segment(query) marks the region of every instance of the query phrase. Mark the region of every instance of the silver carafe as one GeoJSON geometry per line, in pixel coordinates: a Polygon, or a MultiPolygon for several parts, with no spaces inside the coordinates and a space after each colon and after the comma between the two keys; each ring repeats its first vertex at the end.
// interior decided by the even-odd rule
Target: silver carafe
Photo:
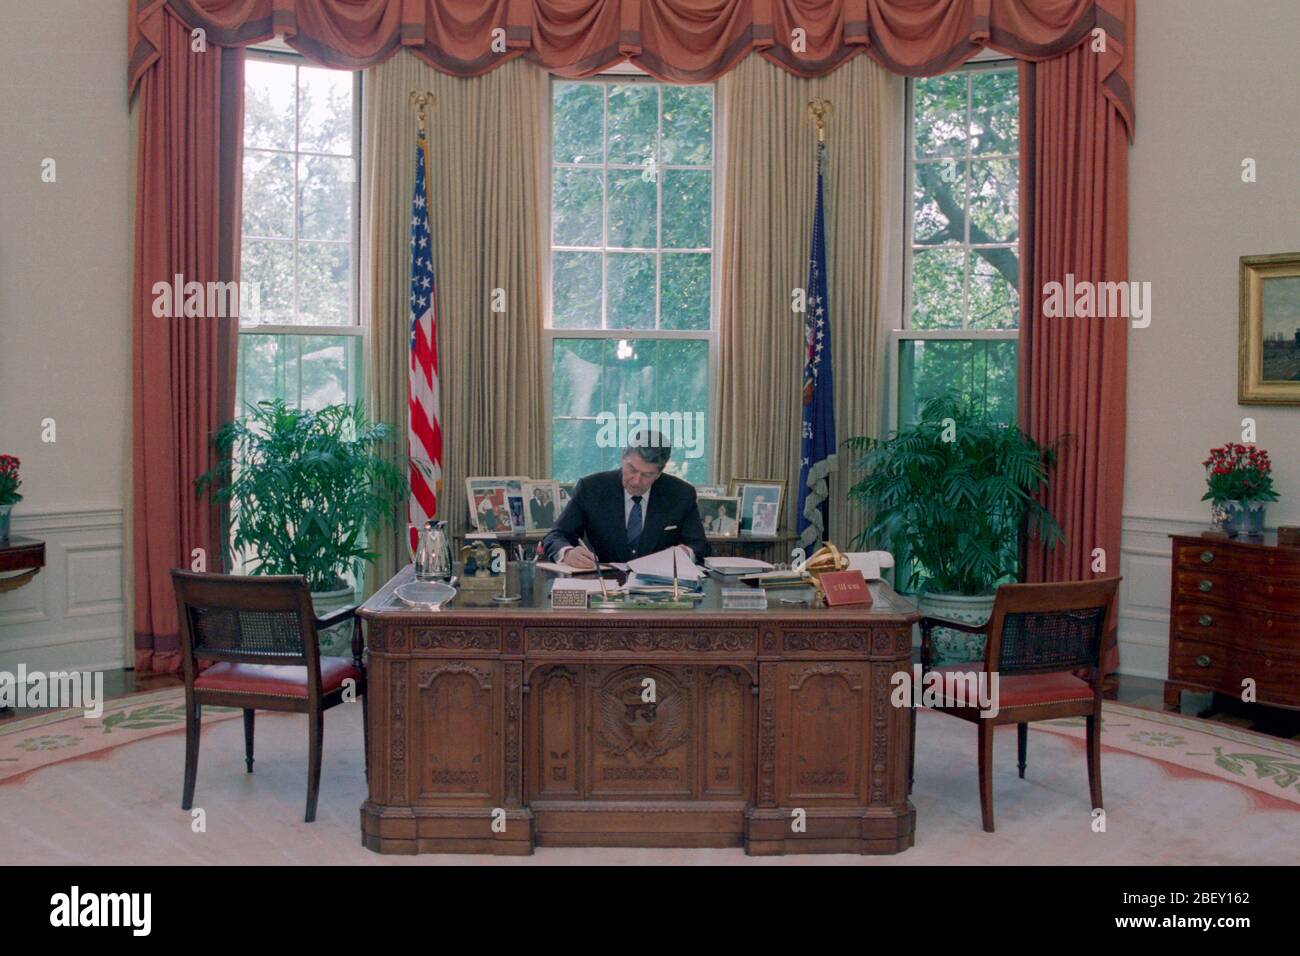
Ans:
{"type": "Polygon", "coordinates": [[[450,537],[447,532],[446,522],[429,520],[422,531],[413,561],[415,578],[421,580],[449,581],[452,575],[452,558],[450,537]]]}

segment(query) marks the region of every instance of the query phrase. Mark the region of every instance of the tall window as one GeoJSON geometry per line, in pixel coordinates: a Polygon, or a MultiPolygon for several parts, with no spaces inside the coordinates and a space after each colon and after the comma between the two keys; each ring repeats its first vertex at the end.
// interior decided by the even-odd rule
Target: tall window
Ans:
{"type": "Polygon", "coordinates": [[[675,446],[668,470],[697,484],[707,481],[707,437],[710,366],[714,340],[714,92],[711,86],[679,86],[605,77],[598,81],[554,82],[552,95],[551,260],[547,340],[550,349],[552,474],[563,481],[617,465],[623,439],[642,422],[659,425],[675,446]]]}
{"type": "Polygon", "coordinates": [[[246,61],[241,281],[256,292],[256,306],[242,313],[236,407],[279,396],[292,405],[315,408],[360,397],[361,339],[357,302],[359,176],[357,172],[359,77],[350,72],[310,67],[295,57],[254,53],[246,61]]]}
{"type": "Polygon", "coordinates": [[[903,329],[895,334],[897,369],[897,421],[901,426],[915,421],[924,402],[937,393],[955,390],[1002,421],[1014,421],[1016,410],[1016,365],[1020,304],[1018,294],[1019,244],[1019,105],[1016,67],[1001,63],[977,65],[937,77],[910,81],[908,181],[912,199],[908,220],[909,262],[903,329]]]}

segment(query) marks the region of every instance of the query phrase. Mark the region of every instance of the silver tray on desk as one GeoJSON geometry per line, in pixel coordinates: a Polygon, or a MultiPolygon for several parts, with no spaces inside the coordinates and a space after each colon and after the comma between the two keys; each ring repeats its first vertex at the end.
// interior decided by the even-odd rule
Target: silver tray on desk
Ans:
{"type": "Polygon", "coordinates": [[[412,581],[394,588],[394,594],[405,606],[423,610],[438,610],[457,595],[457,589],[445,583],[432,581],[412,581]]]}

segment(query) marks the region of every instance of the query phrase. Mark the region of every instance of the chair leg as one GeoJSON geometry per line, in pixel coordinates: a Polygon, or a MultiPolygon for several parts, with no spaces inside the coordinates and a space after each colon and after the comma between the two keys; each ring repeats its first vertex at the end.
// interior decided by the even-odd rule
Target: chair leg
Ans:
{"type": "Polygon", "coordinates": [[[181,808],[188,811],[192,808],[197,772],[197,765],[200,739],[201,705],[187,697],[186,718],[186,744],[183,792],[181,808]]]}
{"type": "Polygon", "coordinates": [[[304,820],[308,823],[314,822],[318,801],[322,754],[323,722],[323,709],[316,708],[308,714],[309,732],[309,757],[307,802],[304,820]]]}
{"type": "Polygon", "coordinates": [[[995,727],[990,721],[981,719],[978,723],[978,752],[979,784],[983,829],[987,832],[994,832],[992,788],[992,756],[994,731],[995,727]]]}
{"type": "Polygon", "coordinates": [[[916,749],[916,727],[918,715],[917,712],[918,708],[912,705],[909,709],[911,713],[910,720],[910,739],[907,794],[911,795],[913,788],[915,759],[916,749]]]}
{"type": "Polygon", "coordinates": [[[1025,776],[1027,749],[1027,740],[1028,722],[1022,722],[1017,725],[1018,735],[1018,766],[1019,776],[1022,780],[1025,776]]]}
{"type": "Polygon", "coordinates": [[[1100,719],[1098,715],[1091,715],[1086,718],[1086,730],[1088,765],[1088,774],[1090,793],[1093,809],[1103,808],[1102,796],[1100,754],[1100,719]]]}
{"type": "Polygon", "coordinates": [[[254,709],[244,708],[243,713],[243,718],[246,758],[246,772],[253,773],[254,753],[254,721],[255,713],[254,709]]]}

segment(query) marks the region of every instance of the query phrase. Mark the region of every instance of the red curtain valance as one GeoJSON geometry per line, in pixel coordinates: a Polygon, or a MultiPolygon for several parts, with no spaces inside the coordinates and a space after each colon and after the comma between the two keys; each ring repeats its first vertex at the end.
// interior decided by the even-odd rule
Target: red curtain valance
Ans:
{"type": "Polygon", "coordinates": [[[478,76],[521,54],[559,76],[586,77],[626,59],[660,79],[672,82],[706,82],[716,79],[753,51],[800,76],[824,74],[863,52],[893,72],[916,77],[944,73],[987,47],[1033,62],[1060,56],[1091,38],[1095,28],[1106,31],[1098,71],[1104,95],[1115,105],[1132,135],[1133,0],[126,0],[131,6],[129,29],[130,91],[158,59],[165,14],[169,11],[191,28],[204,28],[208,44],[239,47],[283,35],[287,43],[315,62],[338,68],[359,69],[385,61],[403,47],[443,72],[459,76],[478,76]]]}

